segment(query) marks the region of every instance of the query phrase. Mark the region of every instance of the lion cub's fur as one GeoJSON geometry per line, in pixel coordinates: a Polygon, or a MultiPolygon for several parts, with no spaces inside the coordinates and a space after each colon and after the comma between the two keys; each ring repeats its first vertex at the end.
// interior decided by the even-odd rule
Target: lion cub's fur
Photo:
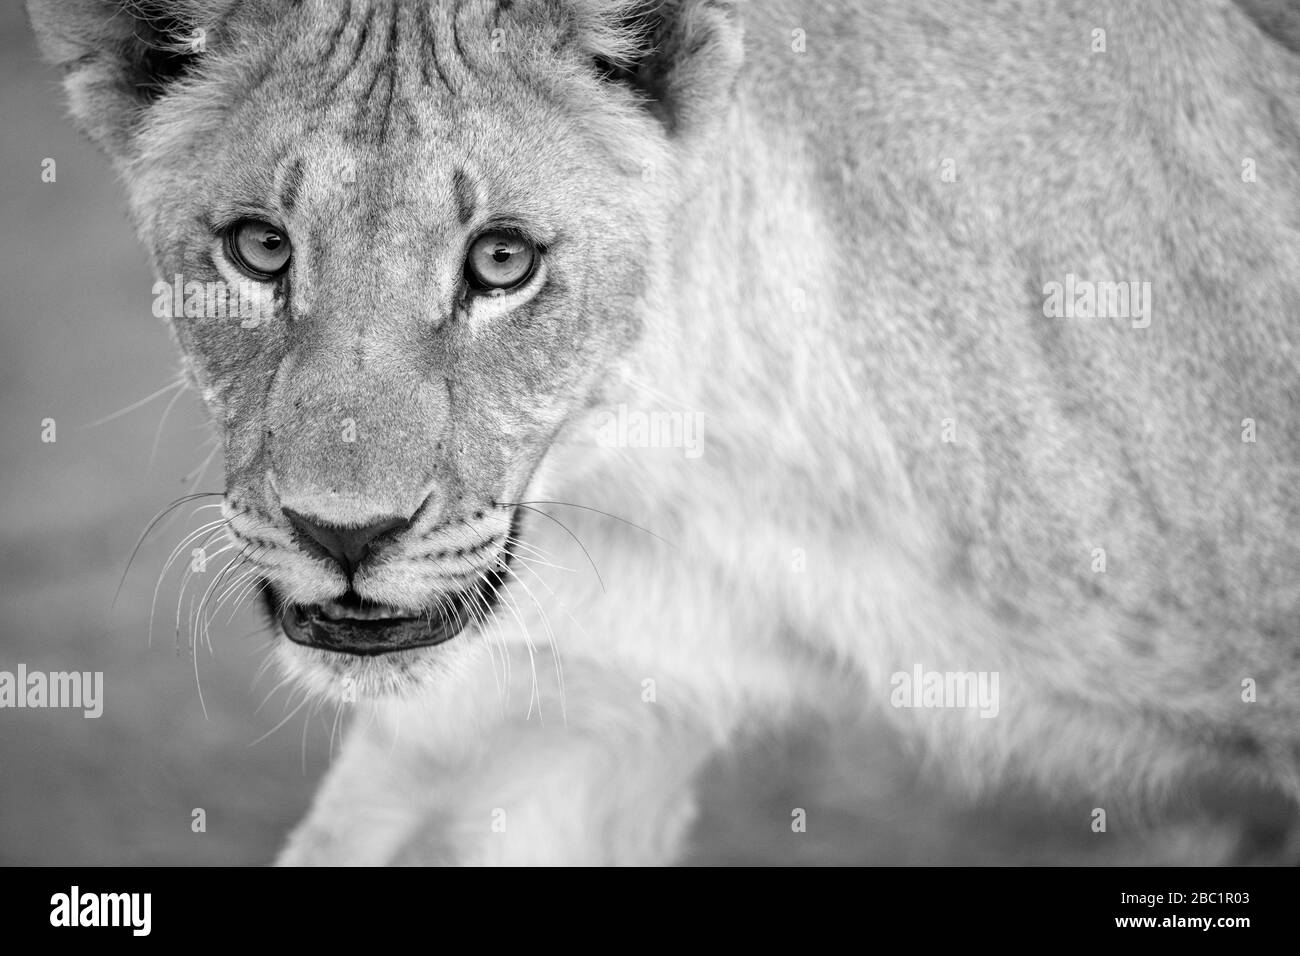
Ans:
{"type": "MultiPolygon", "coordinates": [[[[1285,42],[1227,0],[985,2],[677,2],[662,6],[577,0],[407,4],[389,21],[387,0],[242,6],[191,1],[152,21],[148,5],[34,2],[33,17],[49,54],[64,65],[75,114],[122,168],[140,231],[164,277],[197,261],[194,225],[236,180],[285,176],[267,137],[309,144],[298,205],[332,210],[311,236],[318,257],[292,353],[309,390],[238,333],[177,328],[193,377],[227,431],[229,496],[269,528],[284,524],[266,503],[263,454],[304,486],[344,468],[318,423],[361,400],[381,435],[353,460],[356,502],[421,493],[440,415],[460,422],[461,457],[445,471],[466,494],[488,487],[504,501],[566,501],[638,522],[660,537],[583,508],[553,506],[600,572],[556,523],[529,512],[524,538],[537,560],[484,631],[403,663],[335,661],[279,640],[281,663],[322,695],[353,676],[364,691],[345,749],[280,859],[286,863],[666,862],[685,852],[697,770],[741,733],[834,704],[878,711],[952,780],[977,788],[1012,777],[1104,808],[1207,779],[1253,781],[1299,797],[1300,691],[1300,417],[1295,370],[1300,347],[1300,64],[1285,42]],[[451,166],[479,149],[478,188],[550,222],[565,299],[548,320],[478,314],[446,348],[473,392],[463,413],[429,398],[410,340],[413,304],[443,301],[458,247],[420,230],[449,216],[451,166]],[[999,673],[999,714],[890,707],[891,675],[914,669],[999,673]],[[1068,279],[1150,283],[1150,319],[1047,317],[1045,288],[1068,279]],[[702,455],[594,442],[592,430],[621,407],[698,415],[702,455]],[[205,59],[146,101],[123,80],[143,62],[131,39],[146,22],[169,44],[197,26],[209,31],[205,59]],[[333,43],[364,43],[391,27],[389,58],[322,100],[333,43]],[[387,343],[353,393],[333,329],[387,343]],[[360,172],[356,202],[332,199],[317,167],[352,159],[360,172]],[[448,92],[415,92],[435,53],[448,92]],[[378,147],[393,123],[409,123],[414,145],[378,147]],[[370,160],[384,161],[384,192],[364,178],[370,160]],[[390,114],[360,108],[387,95],[390,114]],[[417,12],[436,39],[419,43],[417,12]]],[[[332,583],[288,558],[268,571],[303,600],[328,596],[332,583]]],[[[426,595],[427,579],[375,582],[387,600],[426,595]]]]}

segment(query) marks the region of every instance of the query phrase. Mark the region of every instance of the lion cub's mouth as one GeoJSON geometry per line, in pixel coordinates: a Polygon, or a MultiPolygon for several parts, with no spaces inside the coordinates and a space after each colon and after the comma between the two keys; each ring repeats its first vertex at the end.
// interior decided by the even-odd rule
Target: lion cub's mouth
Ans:
{"type": "Polygon", "coordinates": [[[319,604],[286,606],[269,587],[265,591],[272,616],[288,639],[306,647],[359,656],[373,656],[438,645],[454,638],[472,623],[482,619],[495,605],[505,572],[504,566],[486,574],[477,586],[440,597],[436,604],[426,609],[405,609],[365,602],[351,592],[340,598],[319,604]]]}
{"type": "Polygon", "coordinates": [[[279,615],[279,625],[290,640],[305,646],[347,654],[370,656],[435,645],[451,639],[463,629],[470,620],[468,609],[459,596],[436,611],[418,613],[382,605],[368,605],[354,598],[332,601],[324,604],[291,606],[279,615]]]}

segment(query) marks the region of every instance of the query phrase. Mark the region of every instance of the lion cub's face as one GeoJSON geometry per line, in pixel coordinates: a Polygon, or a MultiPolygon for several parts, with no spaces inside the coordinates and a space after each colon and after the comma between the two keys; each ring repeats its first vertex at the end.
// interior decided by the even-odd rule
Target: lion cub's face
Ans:
{"type": "Polygon", "coordinates": [[[636,335],[654,224],[640,153],[608,136],[653,133],[653,124],[619,107],[595,74],[558,80],[556,55],[542,56],[518,30],[514,42],[462,21],[457,31],[436,12],[358,4],[300,18],[259,42],[257,74],[215,63],[193,90],[159,106],[157,149],[142,162],[133,185],[150,245],[173,300],[173,324],[194,379],[225,432],[228,531],[266,576],[292,661],[376,679],[449,639],[488,610],[509,574],[509,544],[520,502],[557,429],[580,412],[613,358],[636,335]],[[226,294],[226,305],[196,316],[193,281],[226,294]]]}

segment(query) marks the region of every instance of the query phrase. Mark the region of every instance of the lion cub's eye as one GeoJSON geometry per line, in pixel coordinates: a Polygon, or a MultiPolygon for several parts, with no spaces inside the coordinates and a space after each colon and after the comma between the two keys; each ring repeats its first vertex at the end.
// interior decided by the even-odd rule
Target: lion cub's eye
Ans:
{"type": "Polygon", "coordinates": [[[260,280],[270,279],[282,271],[287,265],[291,255],[291,243],[284,231],[270,223],[259,219],[244,219],[232,224],[226,235],[227,254],[238,267],[253,278],[260,280]]]}
{"type": "Polygon", "coordinates": [[[499,231],[492,231],[479,236],[471,245],[466,259],[465,276],[472,288],[489,292],[510,289],[523,283],[532,275],[538,258],[537,250],[530,242],[515,234],[499,231]]]}

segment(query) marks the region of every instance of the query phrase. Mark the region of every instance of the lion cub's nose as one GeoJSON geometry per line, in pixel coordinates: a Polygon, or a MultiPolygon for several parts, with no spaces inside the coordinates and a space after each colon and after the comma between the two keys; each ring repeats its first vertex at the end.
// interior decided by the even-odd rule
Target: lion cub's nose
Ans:
{"type": "Polygon", "coordinates": [[[284,507],[283,512],[296,532],[304,538],[316,544],[337,561],[349,578],[371,552],[372,543],[381,536],[391,531],[408,526],[410,519],[400,516],[387,516],[362,527],[345,527],[326,523],[284,507]]]}

